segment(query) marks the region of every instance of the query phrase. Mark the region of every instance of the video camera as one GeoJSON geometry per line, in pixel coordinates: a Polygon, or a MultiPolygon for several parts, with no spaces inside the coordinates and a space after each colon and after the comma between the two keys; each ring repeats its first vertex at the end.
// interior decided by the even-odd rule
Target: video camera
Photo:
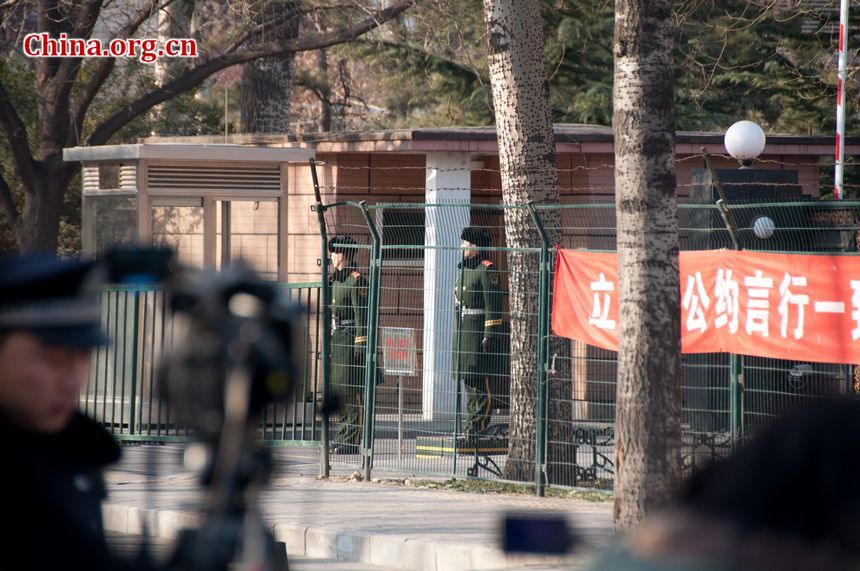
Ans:
{"type": "Polygon", "coordinates": [[[286,569],[286,555],[263,525],[256,504],[256,491],[269,480],[271,461],[266,450],[255,445],[257,421],[265,405],[274,402],[289,403],[304,365],[306,329],[299,306],[287,302],[278,284],[260,279],[248,265],[239,262],[219,271],[180,268],[170,249],[126,249],[109,251],[104,258],[112,283],[157,283],[165,286],[175,318],[180,320],[186,335],[160,365],[157,384],[159,392],[179,421],[190,427],[203,458],[202,483],[207,489],[202,526],[182,532],[169,568],[183,570],[218,570],[249,563],[262,570],[286,569]]]}

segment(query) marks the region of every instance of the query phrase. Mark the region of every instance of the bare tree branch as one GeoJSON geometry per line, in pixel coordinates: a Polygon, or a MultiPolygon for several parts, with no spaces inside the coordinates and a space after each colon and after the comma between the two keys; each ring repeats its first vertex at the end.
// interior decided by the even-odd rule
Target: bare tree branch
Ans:
{"type": "Polygon", "coordinates": [[[428,60],[443,63],[465,74],[474,75],[477,81],[482,85],[490,80],[489,78],[481,75],[481,70],[476,67],[465,64],[450,58],[441,53],[436,53],[407,42],[399,42],[388,40],[360,40],[360,42],[371,47],[376,46],[381,46],[385,48],[390,48],[408,50],[419,52],[428,60]]]}
{"type": "MultiPolygon", "coordinates": [[[[115,67],[116,58],[107,58],[100,62],[92,77],[84,88],[77,105],[69,135],[69,145],[78,144],[87,112],[92,102],[115,67]]],[[[149,0],[126,24],[123,28],[117,31],[115,37],[122,38],[127,38],[134,34],[138,29],[151,15],[158,8],[165,8],[174,0],[149,0]]]]}
{"type": "Polygon", "coordinates": [[[221,55],[205,62],[191,69],[185,74],[162,87],[146,94],[102,122],[87,140],[87,144],[92,145],[104,144],[109,138],[130,121],[157,105],[194,87],[219,70],[262,57],[281,55],[290,53],[320,49],[349,41],[377,27],[402,13],[414,4],[415,0],[400,0],[362,21],[358,25],[331,32],[282,41],[267,42],[221,55]]]}
{"type": "MultiPolygon", "coordinates": [[[[101,11],[101,0],[88,0],[78,9],[70,36],[74,38],[89,38],[101,11]]],[[[58,89],[58,101],[68,101],[68,95],[73,85],[73,79],[77,73],[82,63],[82,58],[63,58],[52,80],[58,89]]]]}
{"type": "Polygon", "coordinates": [[[331,90],[329,86],[323,81],[318,81],[316,78],[305,72],[295,76],[293,82],[294,86],[303,88],[311,92],[321,101],[327,101],[331,90]]]}
{"type": "Polygon", "coordinates": [[[29,193],[35,186],[34,162],[29,142],[26,126],[16,111],[1,80],[0,83],[0,123],[7,137],[11,153],[18,175],[29,193]]]}
{"type": "MultiPolygon", "coordinates": [[[[240,49],[244,45],[251,43],[258,39],[262,28],[267,27],[273,28],[285,24],[291,20],[311,15],[315,17],[320,14],[329,11],[341,13],[348,9],[359,9],[358,5],[338,2],[330,5],[310,4],[306,6],[292,7],[277,18],[262,22],[257,25],[243,28],[239,34],[229,37],[229,43],[222,46],[217,51],[221,54],[228,54],[240,49]]],[[[321,27],[317,26],[318,31],[322,32],[321,27]]]]}
{"type": "Polygon", "coordinates": [[[72,37],[79,38],[90,37],[103,5],[103,0],[90,0],[82,5],[76,12],[72,32],[72,37]]]}
{"type": "Polygon", "coordinates": [[[262,29],[265,28],[275,29],[280,26],[284,26],[293,19],[298,19],[308,15],[315,14],[328,10],[343,9],[343,6],[309,6],[305,7],[294,7],[289,10],[285,10],[281,15],[275,18],[261,22],[258,25],[250,27],[242,34],[233,39],[231,43],[222,52],[229,53],[238,50],[242,46],[259,38],[262,29]]]}
{"type": "MultiPolygon", "coordinates": [[[[39,136],[53,147],[60,147],[69,140],[71,110],[69,102],[75,78],[78,74],[82,65],[83,58],[62,58],[59,64],[55,66],[53,76],[48,79],[45,86],[46,96],[51,104],[46,107],[43,117],[43,127],[39,136]]],[[[86,38],[91,35],[101,9],[101,0],[88,0],[79,7],[74,16],[74,22],[68,22],[71,26],[71,37],[78,38],[86,38]]]]}
{"type": "MultiPolygon", "coordinates": [[[[35,93],[38,99],[39,119],[40,123],[38,129],[42,140],[56,129],[57,124],[55,119],[59,106],[56,99],[57,91],[56,84],[51,81],[60,65],[61,59],[56,58],[43,57],[32,59],[36,75],[35,80],[35,93]]],[[[60,4],[54,0],[40,0],[36,1],[37,13],[36,32],[45,33],[56,39],[62,31],[61,26],[65,21],[60,4]]],[[[29,184],[25,183],[25,187],[30,188],[29,184]]],[[[68,112],[61,109],[60,112],[68,112]]]]}

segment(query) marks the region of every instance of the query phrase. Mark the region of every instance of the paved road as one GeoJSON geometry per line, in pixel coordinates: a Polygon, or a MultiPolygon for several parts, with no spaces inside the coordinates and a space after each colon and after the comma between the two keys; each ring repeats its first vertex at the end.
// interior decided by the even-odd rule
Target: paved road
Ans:
{"type": "MultiPolygon", "coordinates": [[[[340,561],[329,559],[314,559],[303,557],[290,557],[289,566],[291,571],[395,571],[395,568],[377,566],[358,562],[340,561]]],[[[114,533],[108,533],[108,539],[111,549],[117,556],[127,559],[136,558],[140,552],[140,547],[143,537],[138,535],[129,535],[114,533]]],[[[147,538],[148,552],[154,561],[161,562],[168,556],[173,545],[173,541],[161,538],[147,538]]]]}
{"type": "MultiPolygon", "coordinates": [[[[259,503],[278,540],[287,543],[289,555],[321,559],[337,559],[403,569],[452,570],[491,569],[568,569],[580,567],[592,548],[605,544],[612,535],[611,505],[556,498],[461,493],[364,482],[318,480],[317,451],[305,449],[274,449],[276,474],[270,486],[261,494],[259,503]],[[558,560],[507,557],[498,550],[498,534],[500,518],[508,511],[562,512],[566,514],[587,545],[574,556],[558,560]]],[[[121,464],[106,475],[110,496],[105,512],[107,528],[124,533],[139,533],[141,520],[149,520],[154,534],[170,538],[181,528],[196,524],[195,510],[201,499],[196,476],[181,465],[182,447],[176,445],[127,447],[121,464]]]]}

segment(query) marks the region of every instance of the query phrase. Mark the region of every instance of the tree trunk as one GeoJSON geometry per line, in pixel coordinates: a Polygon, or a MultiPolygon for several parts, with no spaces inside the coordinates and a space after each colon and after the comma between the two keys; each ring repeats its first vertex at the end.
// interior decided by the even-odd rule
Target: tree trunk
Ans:
{"type": "MultiPolygon", "coordinates": [[[[294,54],[284,56],[268,57],[254,60],[244,65],[241,83],[241,131],[247,133],[285,133],[289,132],[291,104],[293,65],[294,54]]],[[[277,0],[264,0],[255,16],[267,31],[262,40],[266,41],[292,39],[298,35],[298,17],[290,17],[290,13],[295,11],[295,5],[291,2],[284,2],[277,0]]]]}
{"type": "MultiPolygon", "coordinates": [[[[530,200],[542,204],[558,204],[558,180],[543,42],[542,20],[539,0],[484,0],[484,12],[488,33],[490,75],[494,102],[504,205],[522,205],[530,200]]],[[[509,456],[505,468],[505,478],[529,482],[534,479],[535,455],[537,372],[542,363],[537,363],[538,315],[538,255],[533,250],[541,247],[541,240],[526,208],[505,209],[507,248],[532,248],[531,253],[513,251],[508,253],[510,315],[511,325],[511,407],[509,456]]],[[[566,420],[570,419],[570,393],[549,397],[554,401],[553,412],[566,420]],[[567,402],[566,413],[562,402],[567,402]]],[[[554,233],[561,228],[559,211],[543,213],[545,225],[554,233]]],[[[567,440],[556,435],[549,440],[563,442],[567,440]]],[[[553,423],[554,427],[565,427],[569,423],[553,423]]],[[[554,390],[565,383],[552,383],[554,390]]]]}
{"type": "Polygon", "coordinates": [[[18,247],[22,253],[42,251],[52,253],[57,251],[59,226],[63,206],[64,196],[69,181],[64,177],[49,172],[44,176],[37,176],[35,180],[36,189],[27,189],[27,197],[19,219],[13,228],[18,247]]]}
{"type": "MultiPolygon", "coordinates": [[[[321,110],[318,125],[318,132],[330,132],[332,129],[332,114],[331,89],[330,88],[319,91],[319,97],[321,110]]],[[[328,63],[326,50],[317,50],[317,60],[319,76],[328,83],[328,63]]]]}
{"type": "Polygon", "coordinates": [[[614,85],[615,181],[620,292],[620,334],[616,412],[615,451],[615,523],[620,529],[636,526],[651,509],[667,501],[675,491],[681,474],[681,395],[678,236],[675,166],[675,117],[673,93],[672,47],[674,31],[671,0],[616,0],[614,85]]]}
{"type": "MultiPolygon", "coordinates": [[[[192,25],[195,6],[195,0],[174,0],[167,6],[162,8],[158,14],[158,37],[162,46],[168,39],[185,38],[192,37],[192,25]]],[[[188,58],[161,57],[154,63],[157,84],[162,86],[177,77],[189,67],[188,58]]]]}

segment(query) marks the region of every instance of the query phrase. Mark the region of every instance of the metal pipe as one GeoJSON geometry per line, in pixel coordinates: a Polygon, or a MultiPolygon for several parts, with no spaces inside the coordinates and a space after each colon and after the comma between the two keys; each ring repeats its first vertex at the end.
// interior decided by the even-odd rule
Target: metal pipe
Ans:
{"type": "MultiPolygon", "coordinates": [[[[330,350],[331,318],[328,267],[328,240],[324,214],[327,207],[323,205],[316,167],[317,163],[313,157],[309,159],[316,203],[314,207],[320,228],[321,242],[321,280],[320,293],[321,301],[320,305],[323,330],[318,353],[321,363],[321,397],[324,405],[330,401],[330,350]]],[[[329,425],[328,413],[323,413],[321,420],[320,477],[328,478],[330,474],[329,425]]]]}
{"type": "Polygon", "coordinates": [[[546,451],[548,428],[548,391],[547,380],[548,350],[549,274],[550,269],[549,258],[549,239],[542,222],[536,211],[533,201],[528,201],[527,207],[540,237],[542,241],[540,255],[539,284],[538,334],[537,361],[537,380],[538,390],[537,399],[535,476],[536,492],[538,496],[544,497],[547,477],[546,468],[546,451]]]}
{"type": "MultiPolygon", "coordinates": [[[[743,364],[738,355],[733,353],[729,355],[730,367],[730,429],[733,447],[737,445],[742,437],[743,413],[744,406],[743,399],[743,364]]],[[[732,241],[735,250],[742,250],[737,234],[737,226],[732,212],[729,208],[727,197],[720,180],[710,161],[709,154],[705,148],[701,147],[704,160],[712,180],[720,195],[717,205],[726,227],[730,234],[732,241]]]]}
{"type": "Polygon", "coordinates": [[[403,385],[403,377],[399,374],[397,383],[398,415],[398,443],[399,459],[403,460],[404,453],[403,430],[403,410],[404,406],[403,385]]]}
{"type": "Polygon", "coordinates": [[[461,433],[461,419],[462,397],[460,373],[461,347],[462,335],[462,313],[463,301],[461,297],[463,295],[464,267],[461,262],[458,279],[455,285],[457,289],[455,293],[457,302],[456,307],[457,310],[455,330],[456,340],[456,351],[454,361],[455,395],[455,415],[454,430],[452,444],[453,457],[452,462],[453,464],[452,469],[454,477],[457,473],[458,445],[458,440],[461,433]]]}
{"type": "Polygon", "coordinates": [[[848,36],[847,31],[849,23],[849,0],[841,0],[840,7],[839,41],[838,50],[837,87],[836,116],[836,131],[834,171],[834,200],[840,200],[844,198],[843,182],[844,178],[844,146],[845,124],[845,93],[847,82],[847,42],[848,36]]]}
{"type": "Polygon", "coordinates": [[[139,355],[138,346],[140,339],[140,331],[141,325],[139,317],[140,292],[136,290],[131,293],[133,297],[133,315],[132,319],[133,333],[131,363],[130,401],[129,416],[129,434],[133,436],[136,419],[135,409],[137,405],[136,395],[138,388],[138,383],[139,355]]]}
{"type": "Polygon", "coordinates": [[[733,213],[729,208],[728,199],[721,182],[716,172],[711,163],[709,154],[705,147],[700,147],[706,167],[711,175],[711,179],[717,190],[720,198],[716,203],[728,231],[729,231],[733,244],[735,250],[742,250],[738,236],[737,225],[733,213]]]}
{"type": "Polygon", "coordinates": [[[359,203],[366,223],[373,237],[373,241],[369,263],[370,267],[369,299],[367,321],[367,334],[365,380],[365,394],[364,427],[362,437],[362,463],[365,474],[365,480],[369,481],[371,477],[373,454],[373,440],[377,362],[377,343],[381,256],[381,237],[368,209],[366,200],[359,203]]]}

